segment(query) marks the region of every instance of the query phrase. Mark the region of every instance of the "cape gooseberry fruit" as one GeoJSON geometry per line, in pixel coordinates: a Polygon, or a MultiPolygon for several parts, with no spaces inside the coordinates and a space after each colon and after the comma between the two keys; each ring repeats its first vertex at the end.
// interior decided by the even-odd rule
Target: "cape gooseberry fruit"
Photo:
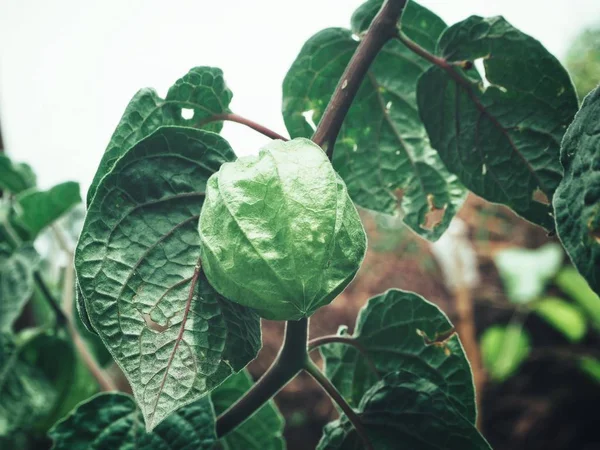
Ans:
{"type": "Polygon", "coordinates": [[[199,225],[203,269],[210,283],[220,294],[233,301],[254,309],[264,318],[275,320],[296,320],[309,316],[319,308],[330,303],[353,279],[363,260],[366,248],[366,235],[356,209],[349,196],[344,182],[334,170],[323,150],[309,140],[299,138],[288,142],[274,141],[262,149],[258,156],[244,157],[230,163],[226,163],[208,180],[205,199],[200,216],[199,225]]]}

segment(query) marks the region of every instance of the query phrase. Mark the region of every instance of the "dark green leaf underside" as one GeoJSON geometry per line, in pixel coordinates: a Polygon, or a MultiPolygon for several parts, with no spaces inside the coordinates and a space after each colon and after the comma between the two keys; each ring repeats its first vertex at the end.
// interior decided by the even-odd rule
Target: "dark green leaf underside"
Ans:
{"type": "MultiPolygon", "coordinates": [[[[286,446],[283,434],[284,420],[272,399],[247,420],[218,441],[224,450],[254,449],[261,450],[284,450],[286,446]]],[[[248,391],[253,383],[249,374],[244,370],[230,377],[210,394],[217,415],[221,414],[248,391]]]]}
{"type": "Polygon", "coordinates": [[[561,162],[565,170],[564,178],[558,188],[554,200],[554,208],[558,235],[568,254],[576,267],[596,293],[600,295],[600,87],[586,97],[581,108],[567,132],[562,143],[561,154],[561,162]]]}
{"type": "MultiPolygon", "coordinates": [[[[393,372],[400,368],[433,381],[445,393],[455,409],[474,424],[476,416],[475,397],[471,370],[458,337],[454,335],[438,344],[427,343],[426,339],[434,340],[452,330],[452,325],[441,310],[418,295],[394,289],[370,299],[366,306],[359,312],[353,337],[365,350],[381,375],[393,372]]],[[[378,377],[365,362],[365,358],[353,347],[341,344],[333,344],[322,347],[326,374],[350,403],[355,406],[359,404],[366,391],[377,382],[378,377]]]]}
{"type": "MultiPolygon", "coordinates": [[[[490,446],[478,432],[472,423],[455,410],[443,389],[430,380],[406,371],[396,371],[387,375],[368,390],[358,406],[358,411],[372,446],[378,450],[491,450],[490,446]]],[[[360,450],[364,447],[356,432],[345,416],[339,420],[328,424],[317,450],[360,450]]]]}
{"type": "Polygon", "coordinates": [[[149,434],[143,427],[143,418],[133,399],[127,395],[115,393],[108,393],[95,396],[87,402],[81,404],[51,430],[49,434],[54,442],[53,450],[124,449],[153,450],[157,449],[172,450],[208,450],[213,449],[216,438],[214,424],[215,417],[211,402],[208,398],[201,399],[182,408],[168,417],[149,434]]]}
{"type": "MultiPolygon", "coordinates": [[[[462,203],[466,192],[455,176],[448,172],[436,153],[431,147],[417,110],[415,87],[418,78],[430,65],[418,57],[397,41],[390,41],[377,57],[352,104],[337,141],[334,156],[334,166],[346,183],[352,199],[360,206],[389,214],[398,213],[399,206],[406,222],[418,234],[432,240],[439,238],[462,203]],[[433,227],[427,223],[427,214],[436,208],[445,210],[442,220],[433,227]]],[[[311,137],[313,130],[305,114],[311,112],[313,122],[318,123],[342,73],[358,45],[353,32],[360,35],[383,1],[370,1],[358,10],[353,19],[354,31],[337,28],[326,29],[316,34],[305,44],[286,77],[283,88],[283,113],[286,125],[292,137],[311,137]]],[[[410,1],[401,19],[401,28],[424,47],[433,51],[438,37],[446,25],[432,12],[410,1]]]]}
{"type": "Polygon", "coordinates": [[[450,63],[472,62],[482,57],[488,87],[484,86],[475,68],[463,73],[455,66],[448,70],[438,67],[432,67],[420,77],[417,90],[419,110],[432,144],[450,171],[456,174],[464,185],[487,200],[505,204],[527,219],[548,229],[554,227],[551,208],[542,197],[550,202],[563,174],[558,159],[560,141],[577,108],[577,98],[568,74],[560,64],[539,42],[516,29],[500,17],[486,19],[473,16],[451,27],[441,35],[436,53],[450,63]]]}

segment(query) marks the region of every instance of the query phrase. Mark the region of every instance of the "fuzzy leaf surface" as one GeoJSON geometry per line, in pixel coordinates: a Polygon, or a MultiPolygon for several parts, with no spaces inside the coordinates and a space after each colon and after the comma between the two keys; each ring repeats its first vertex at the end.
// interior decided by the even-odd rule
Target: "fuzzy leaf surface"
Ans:
{"type": "Polygon", "coordinates": [[[190,128],[163,127],[127,151],[103,179],[90,205],[75,255],[77,278],[90,322],[128,378],[149,431],[175,410],[207,394],[233,373],[240,370],[255,357],[260,345],[260,325],[258,316],[250,310],[229,301],[216,293],[202,274],[197,223],[204,198],[207,180],[223,163],[235,158],[228,143],[215,133],[190,128]]]}

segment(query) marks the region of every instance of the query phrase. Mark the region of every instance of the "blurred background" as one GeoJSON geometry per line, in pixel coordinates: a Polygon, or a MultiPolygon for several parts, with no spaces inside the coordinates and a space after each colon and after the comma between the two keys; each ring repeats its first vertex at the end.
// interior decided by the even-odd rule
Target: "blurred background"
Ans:
{"type": "MultiPolygon", "coordinates": [[[[153,86],[162,97],[171,83],[195,65],[220,66],[234,95],[231,109],[284,134],[281,113],[281,82],[303,43],[314,33],[329,26],[348,27],[350,16],[363,0],[233,1],[225,3],[200,1],[108,0],[104,2],[0,0],[0,141],[13,160],[30,163],[42,188],[67,180],[79,181],[85,194],[109,138],[131,96],[141,87],[153,86]]],[[[311,318],[311,337],[335,333],[339,325],[353,325],[357,313],[369,297],[393,287],[414,291],[439,305],[450,316],[461,336],[475,335],[475,339],[463,339],[479,385],[480,426],[495,450],[546,449],[600,449],[599,420],[596,408],[600,400],[600,300],[571,266],[556,240],[507,210],[470,195],[448,232],[436,245],[425,242],[405,227],[400,219],[360,211],[369,235],[369,253],[356,281],[334,302],[311,318]]],[[[596,0],[544,1],[424,0],[420,2],[451,24],[473,14],[485,16],[502,15],[515,26],[541,41],[569,70],[581,98],[600,82],[600,2],[596,0]]],[[[290,450],[313,448],[320,436],[322,426],[337,415],[329,400],[308,377],[301,376],[280,393],[276,400],[287,420],[286,436],[290,450]]],[[[282,323],[265,322],[261,355],[250,367],[253,377],[259,377],[272,361],[281,343],[282,323]]],[[[225,123],[223,134],[239,155],[256,153],[267,138],[235,124],[225,123]]],[[[52,239],[37,241],[46,258],[46,271],[58,274],[68,262],[67,252],[52,239]]],[[[79,208],[62,219],[67,247],[74,245],[84,213],[79,208]]]]}

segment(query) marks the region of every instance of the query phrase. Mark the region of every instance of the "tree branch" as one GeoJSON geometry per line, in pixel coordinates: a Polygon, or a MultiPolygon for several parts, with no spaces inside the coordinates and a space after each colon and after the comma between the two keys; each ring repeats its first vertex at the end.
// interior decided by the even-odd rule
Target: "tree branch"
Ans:
{"type": "Polygon", "coordinates": [[[219,121],[229,121],[238,123],[246,126],[272,139],[276,139],[280,140],[287,141],[288,139],[274,131],[253,121],[233,113],[227,113],[223,114],[217,114],[209,117],[201,121],[196,124],[197,127],[201,127],[208,123],[219,121]]]}
{"type": "Polygon", "coordinates": [[[342,410],[344,412],[362,441],[366,450],[373,450],[373,448],[369,441],[367,433],[358,414],[352,409],[343,397],[331,382],[312,361],[307,361],[305,369],[320,385],[327,393],[330,397],[342,410]]]}
{"type": "Polygon", "coordinates": [[[325,150],[331,160],[335,143],[343,122],[369,68],[379,52],[388,41],[396,37],[397,33],[397,23],[405,6],[407,0],[388,0],[383,6],[371,24],[364,38],[360,43],[342,76],[318,125],[312,140],[325,150]]]}
{"type": "Polygon", "coordinates": [[[304,368],[308,359],[307,346],[308,319],[304,318],[298,321],[287,321],[284,342],[279,354],[272,365],[257,383],[253,385],[249,391],[218,418],[216,425],[217,436],[221,437],[231,431],[247,419],[268,401],[304,368]]]}

